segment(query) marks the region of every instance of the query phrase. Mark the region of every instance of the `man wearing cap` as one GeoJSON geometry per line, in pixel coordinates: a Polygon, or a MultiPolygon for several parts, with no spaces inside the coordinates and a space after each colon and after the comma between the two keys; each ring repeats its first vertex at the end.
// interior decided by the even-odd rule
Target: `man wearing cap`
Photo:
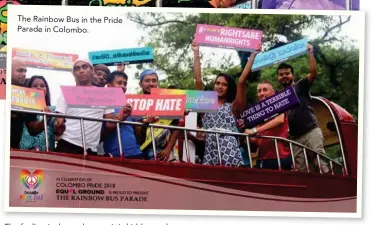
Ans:
{"type": "MultiPolygon", "coordinates": [[[[19,144],[21,140],[24,123],[28,129],[28,130],[31,135],[37,135],[44,130],[44,121],[37,121],[37,114],[30,114],[18,112],[11,112],[11,148],[19,148],[19,144]]],[[[20,86],[25,87],[24,83],[26,79],[26,73],[27,71],[26,64],[22,61],[14,59],[13,58],[11,68],[11,81],[12,85],[20,86]]]]}
{"type": "MultiPolygon", "coordinates": [[[[82,154],[84,153],[81,129],[79,120],[65,118],[56,118],[55,127],[55,131],[57,135],[62,135],[55,150],[57,152],[61,152],[73,154],[82,154]]],[[[63,95],[61,95],[57,102],[56,111],[63,114],[75,116],[79,116],[100,119],[104,117],[109,119],[114,110],[110,110],[86,108],[69,108],[67,105],[63,95]]],[[[72,72],[75,78],[76,86],[93,87],[92,81],[94,70],[92,63],[88,60],[83,59],[79,59],[74,63],[72,72]]],[[[97,147],[100,139],[102,123],[93,121],[84,121],[85,142],[87,153],[93,155],[97,155],[97,147]]]]}
{"type": "Polygon", "coordinates": [[[100,64],[95,66],[94,67],[94,71],[92,81],[92,85],[98,87],[105,87],[105,86],[107,83],[107,78],[110,73],[111,73],[109,69],[106,65],[102,64],[100,64]]]}
{"type": "MultiPolygon", "coordinates": [[[[173,154],[171,153],[180,134],[180,130],[174,130],[172,131],[168,129],[163,129],[160,135],[155,138],[157,156],[159,160],[168,161],[174,161],[175,159],[173,154]]],[[[155,70],[149,69],[145,69],[140,75],[140,79],[139,86],[141,87],[143,94],[150,94],[152,88],[158,88],[158,76],[155,70]]],[[[149,160],[154,159],[154,154],[152,144],[149,144],[143,149],[144,157],[149,160]]],[[[142,134],[140,139],[140,143],[146,139],[146,127],[142,127],[140,133],[142,134]]],[[[174,119],[170,125],[177,126],[179,121],[174,119]]],[[[143,119],[139,122],[149,122],[146,120],[152,120],[152,116],[148,117],[150,118],[143,119]]]]}

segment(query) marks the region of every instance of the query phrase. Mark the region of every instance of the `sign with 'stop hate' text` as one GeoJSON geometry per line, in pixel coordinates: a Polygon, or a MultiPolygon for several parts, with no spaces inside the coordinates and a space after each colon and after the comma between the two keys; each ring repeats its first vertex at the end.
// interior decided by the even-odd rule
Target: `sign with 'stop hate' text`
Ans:
{"type": "Polygon", "coordinates": [[[290,109],[297,106],[300,103],[293,87],[288,88],[283,90],[270,97],[255,104],[248,106],[247,109],[242,112],[240,116],[244,121],[246,127],[251,128],[261,123],[266,121],[271,118],[285,112],[290,109]]]}
{"type": "Polygon", "coordinates": [[[149,115],[169,118],[174,117],[181,117],[184,115],[185,109],[186,95],[153,95],[140,94],[136,95],[126,95],[127,103],[131,104],[132,108],[132,116],[147,116],[149,115]]]}
{"type": "Polygon", "coordinates": [[[196,30],[195,37],[195,41],[198,45],[232,49],[251,52],[256,50],[261,43],[262,35],[262,31],[228,27],[211,25],[202,24],[198,24],[196,30]]]}
{"type": "Polygon", "coordinates": [[[133,48],[123,49],[111,50],[97,51],[89,52],[89,58],[93,65],[102,64],[104,64],[108,66],[112,66],[118,63],[130,64],[134,64],[143,63],[153,62],[154,57],[153,56],[153,48],[151,47],[143,47],[141,48],[133,48]]]}
{"type": "Polygon", "coordinates": [[[254,62],[252,66],[252,71],[257,71],[262,69],[265,67],[270,66],[274,64],[280,63],[287,60],[297,57],[306,53],[307,51],[307,46],[308,42],[305,38],[300,40],[296,41],[274,49],[269,51],[258,54],[255,58],[254,62]]]}

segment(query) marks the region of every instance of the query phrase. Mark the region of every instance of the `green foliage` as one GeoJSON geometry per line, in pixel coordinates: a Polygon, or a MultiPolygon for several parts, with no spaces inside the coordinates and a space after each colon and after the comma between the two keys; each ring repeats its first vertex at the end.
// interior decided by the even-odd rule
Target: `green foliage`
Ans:
{"type": "MultiPolygon", "coordinates": [[[[165,73],[166,77],[161,84],[165,86],[172,84],[184,89],[194,89],[195,85],[193,77],[193,55],[190,47],[197,24],[209,24],[243,28],[263,30],[263,47],[265,51],[281,41],[289,42],[304,38],[304,32],[311,28],[317,31],[318,37],[310,41],[316,50],[316,56],[318,68],[318,76],[311,90],[313,95],[322,96],[342,106],[357,119],[358,113],[358,92],[359,70],[359,50],[352,48],[347,38],[340,37],[339,32],[343,24],[349,21],[350,17],[315,16],[295,15],[218,14],[154,13],[142,14],[130,13],[127,18],[134,21],[143,29],[147,30],[151,37],[142,39],[142,45],[152,46],[154,50],[155,61],[151,66],[165,73]]],[[[202,75],[206,88],[213,89],[213,80],[216,74],[222,72],[234,75],[238,78],[250,54],[245,52],[237,52],[242,65],[235,65],[230,57],[226,57],[218,62],[213,61],[213,55],[207,58],[202,56],[203,62],[202,75]]],[[[278,88],[276,77],[276,65],[252,74],[247,83],[247,99],[248,103],[256,102],[256,88],[259,80],[264,79],[271,81],[278,88]]],[[[295,75],[298,80],[308,74],[308,56],[303,56],[287,61],[295,68],[295,75]]]]}

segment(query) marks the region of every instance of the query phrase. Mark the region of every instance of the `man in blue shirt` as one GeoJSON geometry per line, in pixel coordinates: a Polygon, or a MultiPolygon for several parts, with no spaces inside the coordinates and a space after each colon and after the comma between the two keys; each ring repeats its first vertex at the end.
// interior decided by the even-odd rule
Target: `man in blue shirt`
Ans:
{"type": "MultiPolygon", "coordinates": [[[[138,143],[137,142],[134,126],[130,125],[121,124],[120,127],[121,144],[124,158],[139,159],[143,159],[142,152],[138,143]]],[[[119,141],[118,140],[116,129],[115,128],[115,132],[108,133],[104,139],[104,147],[105,153],[110,155],[113,157],[120,157],[119,141]]],[[[128,77],[124,72],[118,71],[113,71],[108,77],[107,82],[108,80],[107,88],[114,87],[118,88],[122,88],[124,93],[126,92],[127,88],[127,83],[128,77]]],[[[112,116],[113,116],[113,119],[124,121],[137,121],[134,117],[129,116],[131,112],[131,105],[127,105],[122,109],[116,109],[112,116]]],[[[105,123],[105,128],[110,128],[108,127],[117,125],[113,123],[105,123]]]]}

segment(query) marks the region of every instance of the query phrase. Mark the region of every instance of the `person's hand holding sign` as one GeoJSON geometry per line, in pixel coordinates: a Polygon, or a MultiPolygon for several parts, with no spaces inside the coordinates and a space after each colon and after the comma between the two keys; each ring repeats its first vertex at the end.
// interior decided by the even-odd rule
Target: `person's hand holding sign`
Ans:
{"type": "Polygon", "coordinates": [[[131,104],[127,103],[129,104],[126,104],[126,107],[125,105],[122,111],[122,115],[123,113],[124,119],[125,119],[130,116],[132,111],[132,107],[131,104]]]}
{"type": "Polygon", "coordinates": [[[119,63],[118,65],[117,63],[117,71],[124,72],[125,70],[125,65],[123,63],[119,63]]]}
{"type": "Polygon", "coordinates": [[[250,135],[252,135],[257,134],[251,129],[246,129],[244,133],[250,135]]]}
{"type": "Polygon", "coordinates": [[[56,118],[54,126],[54,130],[55,134],[60,135],[62,135],[66,128],[65,123],[66,122],[65,118],[56,118]]]}
{"type": "Polygon", "coordinates": [[[157,153],[157,156],[160,161],[167,161],[171,152],[171,149],[165,149],[161,151],[162,152],[157,153]]]}
{"type": "Polygon", "coordinates": [[[256,55],[259,54],[262,50],[262,43],[260,43],[257,47],[255,52],[251,53],[256,55]]]}
{"type": "Polygon", "coordinates": [[[128,102],[123,108],[120,113],[121,114],[116,114],[114,117],[114,119],[121,121],[123,121],[127,119],[131,114],[132,110],[132,107],[128,102]]]}
{"type": "Polygon", "coordinates": [[[313,52],[313,46],[309,44],[307,44],[307,50],[309,54],[312,54],[313,52]]]}
{"type": "Polygon", "coordinates": [[[147,124],[151,123],[155,123],[159,121],[159,118],[158,117],[147,115],[149,116],[143,117],[145,118],[141,121],[144,123],[148,123],[147,124]]]}
{"type": "Polygon", "coordinates": [[[192,46],[192,50],[195,51],[193,52],[199,54],[199,47],[196,43],[194,39],[192,43],[192,44],[191,48],[192,46]]]}
{"type": "Polygon", "coordinates": [[[243,119],[238,119],[236,122],[238,130],[240,130],[240,131],[244,129],[245,124],[243,119]]]}

